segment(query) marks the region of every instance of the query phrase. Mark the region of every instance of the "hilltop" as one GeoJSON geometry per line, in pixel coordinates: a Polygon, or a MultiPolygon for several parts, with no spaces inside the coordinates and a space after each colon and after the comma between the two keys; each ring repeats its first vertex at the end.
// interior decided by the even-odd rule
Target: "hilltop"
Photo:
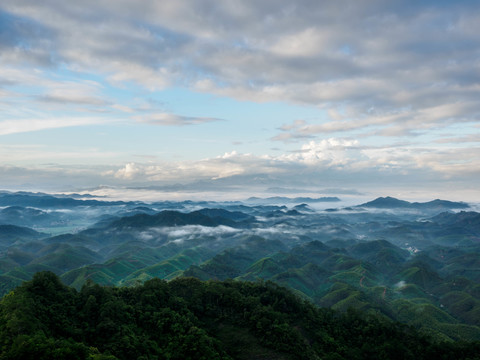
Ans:
{"type": "Polygon", "coordinates": [[[460,209],[466,209],[470,207],[467,203],[461,202],[455,202],[437,199],[427,202],[419,203],[421,202],[410,202],[402,200],[397,199],[392,197],[379,197],[372,201],[358,205],[357,207],[371,208],[390,209],[425,209],[445,210],[460,209]]]}
{"type": "Polygon", "coordinates": [[[215,281],[203,282],[190,278],[179,279],[168,282],[156,279],[148,281],[143,286],[118,288],[101,287],[90,282],[79,291],[66,287],[53,273],[41,272],[17,288],[0,302],[0,359],[73,359],[120,360],[156,358],[175,359],[365,359],[476,359],[480,351],[480,343],[439,343],[409,327],[389,321],[373,314],[366,316],[354,311],[342,314],[332,310],[318,308],[271,282],[261,282],[215,281]]]}

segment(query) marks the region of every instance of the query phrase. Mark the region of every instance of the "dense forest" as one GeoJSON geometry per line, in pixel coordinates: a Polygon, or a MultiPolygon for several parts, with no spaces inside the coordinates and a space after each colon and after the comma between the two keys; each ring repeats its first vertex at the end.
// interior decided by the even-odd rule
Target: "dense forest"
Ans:
{"type": "Polygon", "coordinates": [[[101,286],[88,280],[79,291],[65,285],[52,272],[39,272],[29,281],[25,282],[3,297],[0,304],[0,359],[96,359],[343,359],[480,359],[480,342],[439,342],[409,326],[394,322],[381,315],[350,310],[341,313],[331,309],[320,308],[272,282],[224,281],[203,281],[193,278],[178,278],[168,282],[160,279],[152,279],[141,285],[126,287],[101,286]]]}

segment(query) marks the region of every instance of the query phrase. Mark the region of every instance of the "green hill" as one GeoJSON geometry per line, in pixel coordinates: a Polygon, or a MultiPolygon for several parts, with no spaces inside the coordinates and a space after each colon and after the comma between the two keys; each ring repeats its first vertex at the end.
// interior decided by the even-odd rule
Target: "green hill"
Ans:
{"type": "Polygon", "coordinates": [[[102,258],[98,254],[86,248],[78,246],[71,246],[66,244],[62,244],[54,251],[50,251],[44,255],[36,258],[30,264],[41,264],[55,268],[63,272],[80,267],[84,265],[95,263],[97,261],[102,258]]]}
{"type": "Polygon", "coordinates": [[[235,278],[244,274],[252,264],[263,257],[285,249],[285,246],[279,241],[270,241],[258,236],[244,238],[240,246],[233,247],[223,251],[205,262],[198,267],[193,267],[184,271],[184,276],[193,276],[204,280],[211,279],[215,279],[222,280],[235,278]]]}
{"type": "Polygon", "coordinates": [[[199,225],[211,227],[221,225],[234,226],[232,227],[238,226],[238,223],[231,218],[235,218],[235,213],[232,213],[225,210],[220,212],[212,210],[208,211],[196,211],[189,213],[184,213],[176,211],[164,210],[154,215],[142,214],[144,213],[122,218],[111,222],[111,227],[120,229],[129,228],[139,228],[161,226],[169,227],[187,225],[199,225]]]}
{"type": "Polygon", "coordinates": [[[41,233],[29,228],[20,226],[10,225],[0,225],[0,248],[11,245],[19,240],[30,240],[42,238],[47,236],[47,234],[41,233]]]}
{"type": "Polygon", "coordinates": [[[421,262],[415,262],[396,275],[395,277],[397,281],[405,281],[406,283],[410,283],[415,284],[424,289],[428,290],[440,285],[443,281],[439,275],[426,264],[421,262]]]}
{"type": "Polygon", "coordinates": [[[142,283],[153,278],[168,279],[181,275],[182,271],[193,265],[199,264],[209,258],[212,254],[211,252],[203,248],[192,248],[185,250],[174,256],[158,263],[138,270],[134,272],[119,283],[123,285],[142,283]]]}
{"type": "MultiPolygon", "coordinates": [[[[332,310],[318,308],[300,299],[287,290],[271,282],[250,283],[233,281],[221,282],[212,281],[204,282],[190,278],[177,279],[169,282],[153,279],[141,286],[116,288],[99,286],[90,282],[77,291],[62,284],[53,273],[41,272],[3,298],[0,303],[0,359],[76,359],[80,360],[175,359],[283,359],[287,360],[352,359],[416,359],[479,359],[480,342],[437,342],[410,327],[394,323],[374,314],[366,315],[350,310],[343,314],[332,310]]],[[[357,295],[350,295],[351,300],[362,301],[357,295]]]]}

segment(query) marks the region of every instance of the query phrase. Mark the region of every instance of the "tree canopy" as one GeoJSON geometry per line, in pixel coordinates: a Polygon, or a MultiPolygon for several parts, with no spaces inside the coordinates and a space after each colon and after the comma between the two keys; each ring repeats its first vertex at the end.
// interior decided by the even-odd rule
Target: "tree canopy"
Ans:
{"type": "Polygon", "coordinates": [[[58,277],[50,272],[40,272],[4,297],[0,304],[0,359],[88,359],[92,360],[135,359],[377,359],[480,359],[480,342],[437,342],[411,327],[393,322],[379,315],[365,314],[352,310],[342,313],[316,306],[295,296],[292,292],[271,282],[203,281],[192,278],[179,278],[169,282],[153,279],[135,287],[106,287],[88,282],[78,291],[62,284],[58,277]]]}

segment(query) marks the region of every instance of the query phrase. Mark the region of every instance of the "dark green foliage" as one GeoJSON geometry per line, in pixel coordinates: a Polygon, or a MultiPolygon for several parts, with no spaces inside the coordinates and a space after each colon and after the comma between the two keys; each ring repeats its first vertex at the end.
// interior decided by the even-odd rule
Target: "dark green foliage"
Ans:
{"type": "Polygon", "coordinates": [[[192,278],[180,278],[170,281],[152,279],[137,287],[103,287],[88,281],[79,292],[63,285],[57,276],[50,272],[41,272],[4,297],[0,304],[0,359],[85,359],[94,360],[137,359],[373,359],[479,359],[480,343],[437,343],[408,326],[395,323],[375,315],[366,315],[353,310],[342,313],[327,309],[321,309],[297,297],[287,290],[271,282],[209,281],[205,282],[192,278]]]}
{"type": "Polygon", "coordinates": [[[197,212],[199,213],[215,219],[215,218],[219,219],[224,218],[222,219],[227,219],[235,221],[251,220],[254,218],[253,217],[242,212],[238,211],[229,211],[222,209],[213,209],[205,208],[198,211],[197,212]]]}
{"type": "Polygon", "coordinates": [[[17,240],[36,239],[47,236],[43,234],[29,228],[24,227],[20,226],[10,225],[4,225],[0,224],[0,250],[3,250],[3,248],[14,244],[17,240]]]}
{"type": "MultiPolygon", "coordinates": [[[[200,211],[196,211],[189,213],[182,213],[177,211],[165,210],[155,215],[139,214],[128,217],[125,217],[115,221],[111,225],[112,227],[121,229],[130,227],[135,228],[139,228],[149,226],[170,226],[193,225],[211,226],[210,227],[221,225],[236,226],[236,222],[230,219],[231,216],[222,216],[210,217],[200,211]]],[[[226,210],[225,213],[232,214],[226,210]]]]}
{"type": "Polygon", "coordinates": [[[199,267],[193,267],[185,271],[183,275],[197,277],[201,279],[214,279],[223,280],[231,278],[235,278],[241,275],[255,262],[264,256],[277,251],[282,250],[286,247],[279,241],[268,241],[261,237],[256,236],[252,236],[246,238],[241,246],[230,248],[214,256],[199,267]]]}

